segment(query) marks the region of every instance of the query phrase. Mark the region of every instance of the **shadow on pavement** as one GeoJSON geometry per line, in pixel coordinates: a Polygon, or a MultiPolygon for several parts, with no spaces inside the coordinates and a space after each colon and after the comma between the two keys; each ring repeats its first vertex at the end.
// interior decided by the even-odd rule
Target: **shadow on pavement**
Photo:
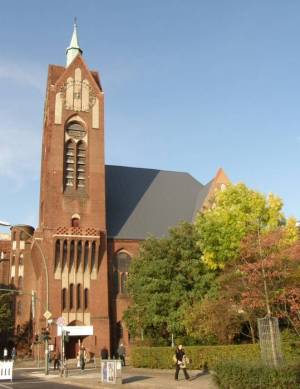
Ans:
{"type": "Polygon", "coordinates": [[[131,376],[133,377],[123,378],[122,383],[125,384],[131,383],[144,380],[152,378],[151,376],[131,376]]]}
{"type": "Polygon", "coordinates": [[[196,380],[197,379],[203,376],[208,375],[209,375],[209,371],[206,369],[204,370],[203,370],[198,373],[194,376],[190,377],[190,381],[196,380]]]}

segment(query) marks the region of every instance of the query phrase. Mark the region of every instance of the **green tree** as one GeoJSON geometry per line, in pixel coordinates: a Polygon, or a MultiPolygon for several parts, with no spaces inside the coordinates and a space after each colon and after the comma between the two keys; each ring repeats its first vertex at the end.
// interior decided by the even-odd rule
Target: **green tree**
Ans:
{"type": "Polygon", "coordinates": [[[177,337],[186,335],[184,318],[186,310],[193,302],[203,298],[212,287],[215,277],[215,272],[208,269],[201,259],[201,253],[198,243],[199,237],[194,225],[187,223],[183,223],[176,227],[171,229],[167,238],[157,239],[152,237],[143,242],[138,256],[133,259],[130,269],[130,275],[127,285],[132,302],[130,308],[125,312],[124,319],[130,331],[134,335],[139,334],[141,330],[149,337],[169,339],[171,332],[177,337]]]}
{"type": "Polygon", "coordinates": [[[223,268],[226,263],[231,262],[239,258],[241,245],[242,240],[248,235],[254,233],[259,229],[261,233],[272,231],[286,222],[282,212],[282,201],[277,197],[272,194],[266,196],[249,188],[243,184],[230,185],[223,191],[216,192],[215,197],[212,201],[211,208],[198,215],[195,222],[197,231],[199,235],[199,246],[203,254],[202,260],[212,269],[223,268]]]}
{"type": "Polygon", "coordinates": [[[12,340],[13,334],[13,328],[14,324],[13,315],[13,302],[14,298],[13,298],[12,294],[2,291],[0,291],[0,342],[1,346],[7,346],[7,343],[12,340]]]}

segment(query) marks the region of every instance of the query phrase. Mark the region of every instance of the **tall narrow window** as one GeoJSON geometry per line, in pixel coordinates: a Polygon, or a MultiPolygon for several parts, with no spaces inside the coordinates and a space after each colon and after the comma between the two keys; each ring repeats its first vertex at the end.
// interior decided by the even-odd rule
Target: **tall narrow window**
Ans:
{"type": "Polygon", "coordinates": [[[18,281],[18,285],[19,289],[22,289],[23,287],[23,277],[21,276],[19,276],[18,281]]]}
{"type": "Polygon", "coordinates": [[[66,302],[67,297],[67,293],[66,288],[63,288],[62,291],[62,310],[66,310],[67,306],[67,300],[66,302]]]}
{"type": "Polygon", "coordinates": [[[70,284],[69,291],[69,308],[71,311],[74,307],[74,285],[72,284],[70,284]]]}
{"type": "Polygon", "coordinates": [[[19,261],[19,266],[22,266],[23,264],[23,254],[24,253],[20,254],[19,261]]]}
{"type": "Polygon", "coordinates": [[[88,309],[88,305],[89,303],[88,299],[89,297],[88,292],[88,288],[85,288],[84,291],[84,308],[85,310],[88,309]]]}
{"type": "Polygon", "coordinates": [[[84,272],[87,268],[88,263],[89,247],[89,242],[87,241],[85,242],[84,253],[84,272]]]}
{"type": "Polygon", "coordinates": [[[65,148],[65,175],[64,173],[65,189],[74,187],[74,183],[75,163],[75,143],[71,140],[70,140],[66,143],[65,148]]]}
{"type": "Polygon", "coordinates": [[[81,284],[78,284],[77,287],[77,309],[80,309],[81,307],[81,284]]]}
{"type": "Polygon", "coordinates": [[[122,273],[121,278],[121,293],[123,294],[127,294],[127,286],[126,288],[127,275],[126,273],[122,273]]]}
{"type": "Polygon", "coordinates": [[[62,268],[64,268],[65,264],[66,266],[67,258],[67,240],[64,240],[63,247],[63,255],[62,268]]]}
{"type": "Polygon", "coordinates": [[[82,243],[83,242],[79,241],[77,247],[77,271],[80,268],[82,255],[82,243]]]}
{"type": "Polygon", "coordinates": [[[12,257],[12,261],[11,265],[14,266],[15,264],[15,255],[14,253],[12,257]]]}
{"type": "Polygon", "coordinates": [[[58,240],[56,240],[55,247],[55,270],[58,265],[60,260],[60,241],[58,240]]]}
{"type": "Polygon", "coordinates": [[[86,172],[86,149],[85,144],[83,141],[79,141],[77,145],[77,149],[76,170],[76,184],[78,189],[82,189],[85,188],[86,172]]]}
{"type": "Polygon", "coordinates": [[[73,240],[72,240],[70,244],[70,266],[69,270],[71,270],[74,264],[74,260],[75,248],[74,249],[75,245],[75,244],[73,240]]]}
{"type": "Polygon", "coordinates": [[[91,269],[92,271],[95,265],[96,249],[96,245],[95,241],[92,242],[91,255],[91,269]]]}

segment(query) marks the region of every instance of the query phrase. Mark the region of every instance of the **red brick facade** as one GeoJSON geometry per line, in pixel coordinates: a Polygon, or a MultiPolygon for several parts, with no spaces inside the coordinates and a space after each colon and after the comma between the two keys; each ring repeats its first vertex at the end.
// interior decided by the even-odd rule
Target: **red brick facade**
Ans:
{"type": "MultiPolygon", "coordinates": [[[[29,226],[16,226],[12,231],[9,281],[25,293],[16,300],[16,327],[22,326],[32,320],[34,333],[41,333],[43,327],[48,325],[44,315],[47,310],[51,312],[53,321],[49,325],[51,336],[51,342],[56,348],[60,348],[60,338],[57,333],[56,320],[62,316],[67,326],[79,326],[92,327],[93,335],[72,336],[67,348],[67,356],[74,357],[79,344],[83,344],[91,352],[99,355],[100,349],[105,346],[113,353],[116,349],[120,340],[129,347],[129,335],[122,321],[122,314],[130,303],[125,288],[130,258],[138,253],[141,240],[131,240],[107,238],[106,217],[104,139],[104,96],[97,72],[90,72],[80,54],[67,68],[53,65],[49,66],[45,106],[42,150],[39,224],[36,230],[29,226]],[[36,298],[32,298],[32,292],[36,298]]],[[[0,276],[3,281],[8,281],[7,265],[0,264],[0,276]]],[[[216,176],[214,188],[227,180],[221,170],[216,176]]],[[[0,249],[5,246],[8,252],[7,243],[0,242],[0,249]]]]}

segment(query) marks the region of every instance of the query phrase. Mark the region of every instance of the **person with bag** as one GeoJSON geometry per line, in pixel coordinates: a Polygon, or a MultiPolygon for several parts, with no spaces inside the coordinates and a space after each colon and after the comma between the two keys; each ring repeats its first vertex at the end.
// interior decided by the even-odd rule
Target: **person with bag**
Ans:
{"type": "Polygon", "coordinates": [[[188,358],[186,356],[183,348],[182,345],[179,345],[176,349],[173,358],[174,362],[176,363],[175,368],[175,380],[178,380],[178,377],[180,369],[182,369],[186,380],[189,380],[190,378],[187,371],[186,366],[189,362],[188,358]]]}
{"type": "Polygon", "coordinates": [[[82,373],[85,368],[86,361],[87,359],[87,353],[84,347],[82,347],[81,349],[80,347],[79,354],[79,362],[81,371],[82,373]]]}
{"type": "Polygon", "coordinates": [[[54,370],[58,369],[58,371],[60,367],[60,363],[61,355],[59,351],[60,350],[55,350],[54,357],[54,370]]]}

